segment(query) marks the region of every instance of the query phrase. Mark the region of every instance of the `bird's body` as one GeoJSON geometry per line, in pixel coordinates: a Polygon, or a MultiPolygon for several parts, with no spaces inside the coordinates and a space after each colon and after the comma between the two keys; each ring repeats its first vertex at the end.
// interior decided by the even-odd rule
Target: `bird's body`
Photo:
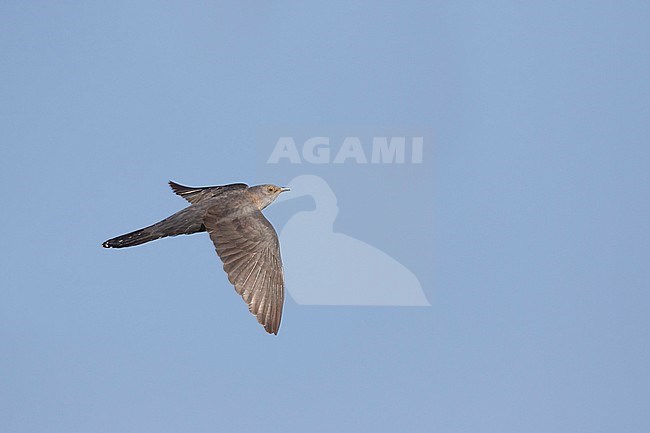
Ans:
{"type": "Polygon", "coordinates": [[[273,202],[280,193],[288,189],[271,185],[261,185],[250,187],[241,183],[222,186],[204,187],[187,187],[169,181],[172,191],[190,202],[190,206],[148,227],[105,241],[102,245],[106,248],[120,248],[138,245],[160,238],[208,231],[230,281],[237,291],[248,304],[250,310],[269,333],[277,334],[280,324],[284,294],[284,283],[278,237],[271,224],[260,211],[273,202]]]}

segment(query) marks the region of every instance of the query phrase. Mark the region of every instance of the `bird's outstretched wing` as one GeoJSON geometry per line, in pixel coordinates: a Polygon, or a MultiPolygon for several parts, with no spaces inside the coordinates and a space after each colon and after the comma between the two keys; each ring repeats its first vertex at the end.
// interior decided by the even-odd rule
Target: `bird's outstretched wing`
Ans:
{"type": "Polygon", "coordinates": [[[230,281],[248,305],[251,312],[268,333],[277,334],[280,326],[284,297],[284,282],[278,237],[271,224],[257,208],[246,212],[234,212],[226,206],[217,205],[210,208],[204,217],[204,224],[214,244],[230,281]]]}
{"type": "Polygon", "coordinates": [[[219,186],[195,187],[190,187],[178,184],[172,181],[169,181],[169,185],[174,192],[188,201],[193,204],[197,203],[206,198],[214,197],[216,195],[226,190],[237,189],[243,189],[247,188],[247,185],[243,183],[239,183],[227,185],[219,186]]]}

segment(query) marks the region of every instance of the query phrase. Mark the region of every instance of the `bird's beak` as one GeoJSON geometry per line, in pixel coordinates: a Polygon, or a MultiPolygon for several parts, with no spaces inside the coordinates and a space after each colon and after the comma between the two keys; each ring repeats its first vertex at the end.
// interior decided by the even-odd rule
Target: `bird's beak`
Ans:
{"type": "Polygon", "coordinates": [[[286,187],[281,187],[280,189],[282,190],[279,192],[286,192],[290,191],[290,188],[286,187]]]}

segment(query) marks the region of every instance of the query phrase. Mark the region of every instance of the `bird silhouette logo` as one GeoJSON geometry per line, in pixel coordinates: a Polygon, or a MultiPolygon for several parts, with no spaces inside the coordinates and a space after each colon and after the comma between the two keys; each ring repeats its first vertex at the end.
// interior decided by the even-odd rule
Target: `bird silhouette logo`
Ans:
{"type": "Polygon", "coordinates": [[[288,185],[292,192],[291,196],[282,196],[278,201],[285,201],[307,195],[314,199],[315,209],[306,211],[300,211],[292,215],[280,231],[284,260],[287,266],[286,278],[288,291],[297,304],[322,305],[414,306],[426,306],[430,305],[416,276],[405,266],[380,249],[346,234],[334,232],[333,225],[339,211],[335,193],[323,178],[312,174],[296,176],[288,185]]]}

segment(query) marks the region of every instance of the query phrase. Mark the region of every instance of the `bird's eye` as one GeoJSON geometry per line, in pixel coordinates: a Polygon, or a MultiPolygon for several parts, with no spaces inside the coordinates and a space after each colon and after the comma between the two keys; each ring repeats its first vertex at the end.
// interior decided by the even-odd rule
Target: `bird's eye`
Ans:
{"type": "Polygon", "coordinates": [[[274,190],[275,189],[271,186],[269,186],[268,188],[267,186],[267,191],[269,192],[273,192],[274,190]]]}

